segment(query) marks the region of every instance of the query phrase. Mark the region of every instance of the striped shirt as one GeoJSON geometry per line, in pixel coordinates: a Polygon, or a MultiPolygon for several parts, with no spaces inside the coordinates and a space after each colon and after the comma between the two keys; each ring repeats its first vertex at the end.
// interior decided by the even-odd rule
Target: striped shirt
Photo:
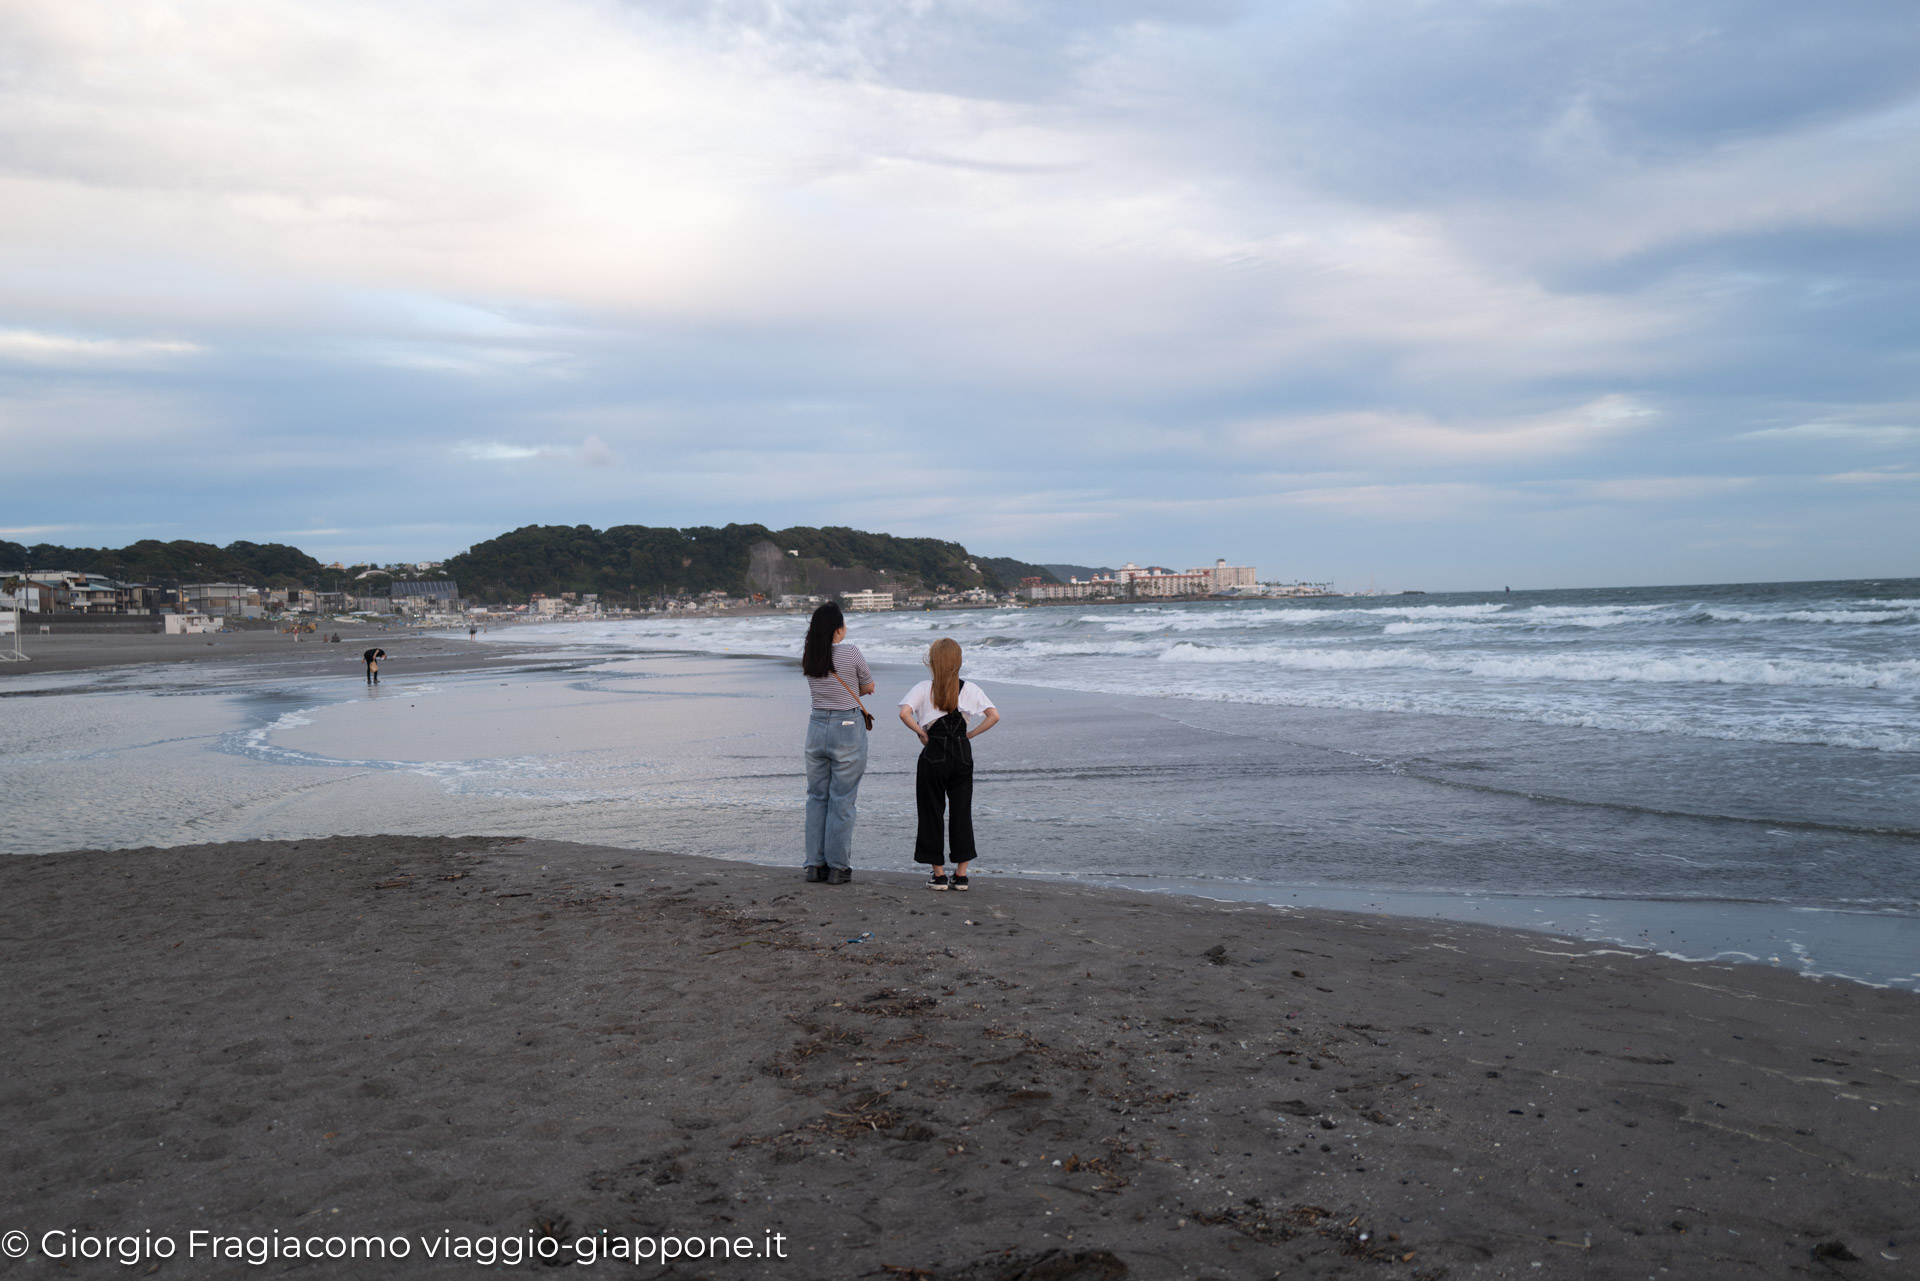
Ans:
{"type": "MultiPolygon", "coordinates": [[[[855,710],[856,704],[853,695],[832,675],[821,678],[807,677],[811,693],[811,707],[816,710],[855,710]]],[[[872,674],[860,650],[852,644],[844,642],[833,647],[835,670],[852,690],[857,691],[863,686],[872,683],[872,674]]]]}

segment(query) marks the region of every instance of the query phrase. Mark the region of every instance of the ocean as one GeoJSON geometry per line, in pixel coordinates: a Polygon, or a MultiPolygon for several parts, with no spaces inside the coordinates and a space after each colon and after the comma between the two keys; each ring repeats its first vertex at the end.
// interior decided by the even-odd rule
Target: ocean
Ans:
{"type": "MultiPolygon", "coordinates": [[[[929,639],[951,634],[1008,720],[977,745],[982,869],[1274,902],[1518,924],[1687,957],[1748,960],[1881,983],[1920,984],[1920,580],[1046,607],[853,616],[849,632],[880,673],[873,765],[861,794],[860,864],[905,868],[911,840],[912,737],[890,720],[929,639]]],[[[411,677],[400,645],[380,695],[338,680],[192,680],[162,670],[39,681],[44,696],[6,704],[17,731],[0,750],[0,782],[27,804],[2,840],[12,852],[353,830],[510,832],[796,863],[803,687],[793,667],[805,619],[785,615],[592,621],[497,628],[480,639],[512,672],[411,677]],[[73,804],[77,781],[97,802],[73,804]]]]}

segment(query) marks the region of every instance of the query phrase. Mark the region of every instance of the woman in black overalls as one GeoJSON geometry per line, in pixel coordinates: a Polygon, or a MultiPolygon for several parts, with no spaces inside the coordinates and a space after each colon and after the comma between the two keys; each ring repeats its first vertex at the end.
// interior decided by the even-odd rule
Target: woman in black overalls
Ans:
{"type": "Polygon", "coordinates": [[[900,718],[923,742],[915,776],[918,823],[914,859],[930,866],[930,890],[968,890],[968,867],[976,855],[971,809],[973,778],[972,739],[998,723],[999,713],[983,690],[960,679],[961,647],[952,638],[942,638],[931,645],[926,659],[933,678],[916,685],[900,703],[900,718]],[[950,882],[944,870],[943,844],[949,844],[956,871],[950,882]],[[969,728],[970,718],[980,718],[977,727],[969,728]],[[943,834],[943,814],[949,831],[943,834]]]}

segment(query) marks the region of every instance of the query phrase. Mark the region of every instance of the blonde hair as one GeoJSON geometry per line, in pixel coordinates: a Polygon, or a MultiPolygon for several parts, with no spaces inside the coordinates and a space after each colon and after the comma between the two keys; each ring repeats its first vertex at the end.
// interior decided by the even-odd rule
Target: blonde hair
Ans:
{"type": "Polygon", "coordinates": [[[924,660],[932,673],[931,701],[936,709],[948,713],[957,710],[959,690],[959,670],[962,664],[962,653],[960,643],[949,637],[943,637],[931,643],[924,660]]]}

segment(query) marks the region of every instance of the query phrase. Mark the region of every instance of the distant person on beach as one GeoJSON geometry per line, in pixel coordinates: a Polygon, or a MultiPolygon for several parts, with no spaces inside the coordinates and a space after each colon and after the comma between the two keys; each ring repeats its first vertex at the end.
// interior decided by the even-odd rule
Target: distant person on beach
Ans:
{"type": "Polygon", "coordinates": [[[899,719],[921,739],[922,747],[916,770],[917,831],[914,861],[930,865],[928,888],[937,891],[969,889],[968,869],[977,854],[972,821],[973,762],[971,741],[999,723],[999,713],[983,689],[960,678],[962,647],[949,636],[934,641],[925,657],[932,678],[915,685],[900,702],[899,719]],[[947,816],[948,840],[955,869],[951,881],[944,870],[942,814],[947,816]]]}
{"type": "Polygon", "coordinates": [[[858,647],[845,642],[846,622],[839,605],[828,602],[813,612],[803,650],[802,669],[810,689],[812,706],[804,751],[807,785],[804,876],[807,881],[840,884],[852,880],[850,861],[858,788],[866,766],[872,720],[858,697],[875,692],[872,674],[858,647]]]}
{"type": "Polygon", "coordinates": [[[366,650],[363,655],[363,661],[366,667],[367,685],[379,685],[379,662],[386,657],[385,650],[377,647],[366,650]]]}

